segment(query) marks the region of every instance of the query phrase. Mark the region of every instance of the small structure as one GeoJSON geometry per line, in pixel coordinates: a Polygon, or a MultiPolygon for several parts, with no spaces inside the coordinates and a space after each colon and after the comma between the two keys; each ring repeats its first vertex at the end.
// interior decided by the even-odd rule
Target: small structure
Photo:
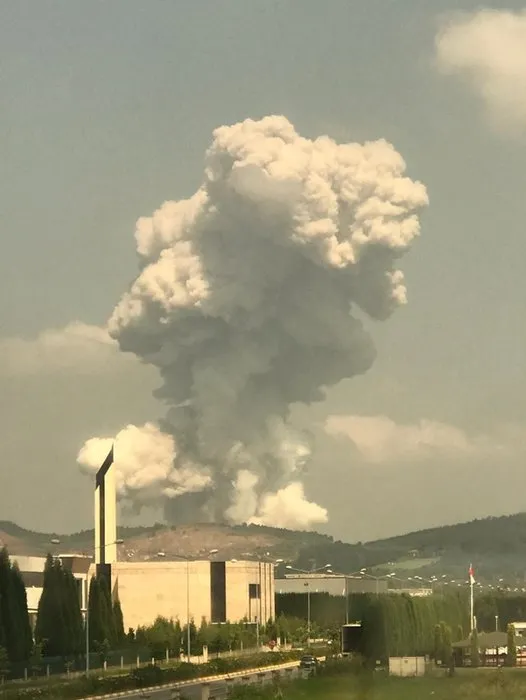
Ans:
{"type": "Polygon", "coordinates": [[[425,675],[426,664],[425,663],[425,657],[389,657],[389,675],[401,677],[417,677],[425,675]]]}
{"type": "MultiPolygon", "coordinates": [[[[477,641],[480,657],[480,665],[485,666],[498,666],[506,662],[508,637],[506,632],[496,631],[492,632],[484,632],[478,633],[477,641]]],[[[472,641],[469,636],[467,639],[452,644],[453,651],[455,662],[455,666],[464,666],[471,665],[471,649],[472,641]]],[[[526,650],[526,638],[516,635],[515,639],[517,651],[517,657],[518,665],[522,665],[521,660],[526,650]]]]}
{"type": "Polygon", "coordinates": [[[341,645],[342,655],[347,656],[351,654],[360,652],[362,645],[362,626],[361,622],[347,624],[342,626],[341,633],[341,645]]]}

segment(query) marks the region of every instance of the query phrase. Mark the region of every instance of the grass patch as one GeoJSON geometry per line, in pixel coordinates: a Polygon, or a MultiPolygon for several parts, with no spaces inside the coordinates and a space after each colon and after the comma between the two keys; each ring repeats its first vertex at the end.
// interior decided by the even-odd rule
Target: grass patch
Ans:
{"type": "Polygon", "coordinates": [[[383,569],[388,568],[393,571],[413,571],[437,564],[440,560],[440,558],[412,558],[394,562],[395,563],[388,565],[384,564],[380,567],[374,567],[383,569]]]}
{"type": "Polygon", "coordinates": [[[446,676],[415,678],[391,678],[378,673],[355,675],[321,676],[306,680],[299,681],[273,688],[240,687],[233,689],[230,700],[424,700],[508,700],[526,700],[526,670],[512,673],[481,670],[472,673],[460,674],[452,678],[446,676]]]}

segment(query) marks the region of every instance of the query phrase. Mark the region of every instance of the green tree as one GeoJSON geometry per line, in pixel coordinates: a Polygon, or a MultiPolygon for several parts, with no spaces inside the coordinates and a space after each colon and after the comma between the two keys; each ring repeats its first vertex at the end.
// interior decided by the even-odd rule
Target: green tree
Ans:
{"type": "Polygon", "coordinates": [[[108,632],[107,621],[105,615],[105,608],[103,600],[103,595],[99,578],[94,575],[91,579],[89,589],[88,613],[89,637],[89,646],[91,651],[97,651],[100,646],[108,637],[108,632]]]}
{"type": "Polygon", "coordinates": [[[111,584],[104,575],[96,575],[91,578],[88,596],[89,645],[91,650],[100,652],[101,648],[114,649],[129,641],[125,633],[122,610],[118,595],[112,596],[111,584]]]}
{"type": "Polygon", "coordinates": [[[121,644],[125,641],[126,635],[125,636],[123,616],[120,600],[117,596],[113,603],[113,615],[115,631],[115,641],[117,645],[121,644]]]}
{"type": "Polygon", "coordinates": [[[45,656],[58,656],[67,657],[78,653],[82,647],[82,618],[77,585],[72,573],[62,567],[61,562],[48,555],[44,571],[44,579],[43,588],[39,603],[35,631],[35,642],[42,645],[42,651],[45,656]]]}
{"type": "Polygon", "coordinates": [[[72,573],[68,570],[60,566],[57,576],[59,577],[61,588],[63,592],[64,610],[64,618],[66,626],[66,646],[68,655],[80,654],[84,648],[84,641],[82,613],[80,603],[80,593],[77,582],[72,573]]]}
{"type": "Polygon", "coordinates": [[[443,622],[441,624],[441,631],[442,643],[441,656],[443,665],[449,667],[451,662],[452,656],[452,639],[451,628],[443,622]]]}
{"type": "Polygon", "coordinates": [[[442,626],[440,624],[436,624],[434,628],[434,634],[433,657],[436,663],[442,661],[442,652],[443,640],[442,636],[443,632],[442,626]]]}
{"type": "Polygon", "coordinates": [[[42,643],[36,643],[33,648],[31,655],[30,660],[31,671],[33,675],[38,675],[41,670],[43,661],[42,647],[42,643]]]}
{"type": "Polygon", "coordinates": [[[516,666],[517,658],[516,635],[515,631],[515,627],[510,623],[507,628],[507,656],[506,661],[508,666],[516,666]]]}
{"type": "Polygon", "coordinates": [[[16,562],[11,567],[11,574],[12,592],[13,600],[12,604],[16,612],[16,624],[18,632],[18,636],[16,656],[13,660],[24,661],[29,660],[33,646],[33,634],[30,621],[27,603],[27,594],[25,585],[20,571],[16,562]]]}
{"type": "Polygon", "coordinates": [[[10,663],[6,647],[0,646],[0,677],[2,680],[6,676],[9,671],[10,663]]]}
{"type": "Polygon", "coordinates": [[[27,605],[26,589],[19,570],[16,564],[12,565],[5,547],[0,552],[0,645],[4,647],[11,662],[26,661],[29,657],[32,646],[32,637],[27,605]]]}
{"type": "Polygon", "coordinates": [[[471,645],[470,650],[471,666],[475,668],[479,666],[480,659],[480,655],[478,639],[478,633],[476,629],[474,629],[471,634],[471,645]]]}

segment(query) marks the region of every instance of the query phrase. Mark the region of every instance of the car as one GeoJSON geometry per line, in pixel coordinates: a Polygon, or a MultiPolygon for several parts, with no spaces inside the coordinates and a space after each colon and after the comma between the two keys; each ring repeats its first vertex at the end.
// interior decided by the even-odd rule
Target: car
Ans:
{"type": "Polygon", "coordinates": [[[305,655],[300,658],[299,668],[307,670],[315,670],[318,665],[318,661],[316,657],[312,655],[305,655]]]}

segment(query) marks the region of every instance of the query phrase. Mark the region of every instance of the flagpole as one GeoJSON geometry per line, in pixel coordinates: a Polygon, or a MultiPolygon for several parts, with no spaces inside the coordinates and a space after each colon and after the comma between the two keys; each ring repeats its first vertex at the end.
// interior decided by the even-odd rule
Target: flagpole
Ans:
{"type": "Polygon", "coordinates": [[[470,630],[473,634],[474,626],[474,580],[472,564],[470,564],[469,572],[470,592],[470,630]]]}

